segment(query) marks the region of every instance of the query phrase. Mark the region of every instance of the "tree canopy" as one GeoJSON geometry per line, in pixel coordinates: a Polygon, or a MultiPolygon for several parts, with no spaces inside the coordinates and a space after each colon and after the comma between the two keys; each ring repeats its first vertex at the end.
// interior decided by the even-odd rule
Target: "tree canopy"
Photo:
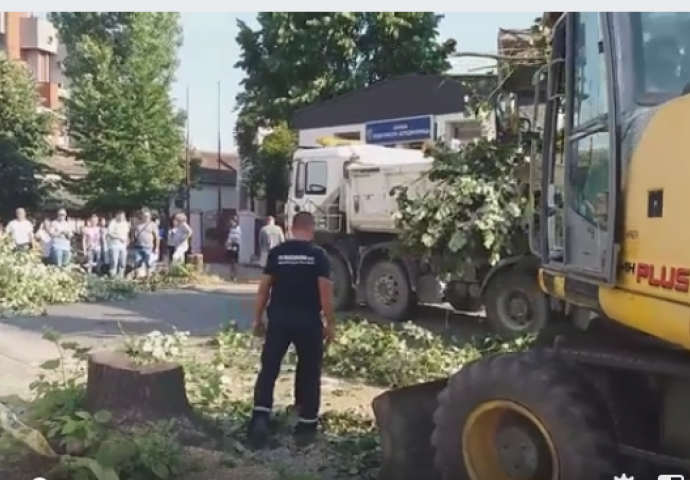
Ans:
{"type": "Polygon", "coordinates": [[[70,96],[65,102],[65,115],[75,148],[74,155],[83,162],[87,170],[86,177],[73,185],[71,190],[84,198],[92,208],[103,210],[122,208],[130,210],[143,206],[164,207],[185,177],[183,115],[175,106],[170,92],[178,62],[178,50],[183,40],[178,13],[128,12],[52,12],[50,17],[69,53],[65,62],[65,74],[69,81],[70,96]]]}
{"type": "Polygon", "coordinates": [[[38,109],[40,103],[34,80],[24,64],[7,58],[4,54],[0,52],[0,129],[0,214],[5,216],[18,207],[23,207],[31,210],[39,208],[46,194],[47,185],[41,180],[40,175],[46,171],[45,159],[51,154],[49,138],[55,118],[51,112],[38,109]]]}
{"type": "Polygon", "coordinates": [[[272,170],[260,165],[267,156],[258,154],[256,138],[260,128],[273,128],[282,123],[289,128],[295,111],[316,102],[327,100],[379,81],[410,73],[441,73],[449,70],[448,58],[455,49],[455,41],[440,42],[438,28],[442,16],[429,12],[352,12],[300,13],[271,12],[257,14],[258,27],[254,29],[242,21],[238,21],[239,30],[236,41],[240,49],[240,58],[236,65],[245,75],[237,100],[238,116],[236,128],[236,140],[240,155],[254,172],[248,175],[249,188],[255,193],[263,193],[268,197],[280,198],[284,192],[281,185],[272,183],[285,178],[285,170],[293,151],[286,151],[279,156],[271,154],[272,170]],[[275,163],[278,157],[282,158],[282,164],[275,163]]]}

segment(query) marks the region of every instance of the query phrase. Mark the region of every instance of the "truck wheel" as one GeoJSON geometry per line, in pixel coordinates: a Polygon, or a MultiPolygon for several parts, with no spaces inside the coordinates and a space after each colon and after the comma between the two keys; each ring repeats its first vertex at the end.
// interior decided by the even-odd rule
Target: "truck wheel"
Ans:
{"type": "Polygon", "coordinates": [[[467,284],[463,284],[460,282],[452,281],[447,285],[445,293],[445,299],[455,310],[463,312],[476,312],[482,309],[481,301],[476,298],[472,298],[469,293],[467,284]]]}
{"type": "Polygon", "coordinates": [[[387,320],[394,321],[401,321],[409,318],[416,303],[416,299],[411,287],[407,274],[403,266],[397,262],[387,261],[379,261],[372,266],[366,276],[365,285],[367,304],[376,314],[387,320]]]}
{"type": "Polygon", "coordinates": [[[540,350],[486,357],[467,365],[449,379],[447,386],[439,396],[439,405],[434,415],[432,442],[435,452],[435,465],[445,479],[481,480],[526,479],[574,480],[611,478],[619,473],[615,429],[605,404],[596,389],[585,380],[578,368],[562,361],[552,352],[540,350]]]}
{"type": "Polygon", "coordinates": [[[549,316],[549,304],[547,296],[540,290],[536,275],[532,275],[527,271],[511,269],[496,274],[494,278],[490,279],[483,296],[487,321],[497,335],[505,340],[528,334],[537,333],[546,326],[549,316]]]}
{"type": "Polygon", "coordinates": [[[337,311],[342,311],[350,309],[353,305],[354,295],[350,274],[346,264],[340,255],[336,254],[329,254],[331,269],[331,279],[333,283],[333,293],[334,309],[337,311]]]}

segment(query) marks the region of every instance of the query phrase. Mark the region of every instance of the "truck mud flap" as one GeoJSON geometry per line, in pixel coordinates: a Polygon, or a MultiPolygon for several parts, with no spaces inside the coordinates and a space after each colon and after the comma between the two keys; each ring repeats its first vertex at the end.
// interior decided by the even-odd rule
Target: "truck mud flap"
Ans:
{"type": "Polygon", "coordinates": [[[434,427],[433,415],[438,405],[437,397],[447,384],[447,379],[443,379],[385,391],[372,401],[372,407],[380,437],[382,454],[381,467],[378,480],[442,480],[441,475],[433,469],[434,453],[431,443],[431,438],[434,427]]]}

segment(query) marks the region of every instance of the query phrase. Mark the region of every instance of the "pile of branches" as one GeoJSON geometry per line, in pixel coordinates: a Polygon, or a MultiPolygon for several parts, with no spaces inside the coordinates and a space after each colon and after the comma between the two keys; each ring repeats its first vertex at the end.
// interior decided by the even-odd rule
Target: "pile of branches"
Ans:
{"type": "MultiPolygon", "coordinates": [[[[399,210],[396,219],[404,252],[432,261],[440,272],[459,273],[468,263],[493,265],[506,256],[522,254],[528,251],[528,238],[527,227],[529,195],[529,159],[522,153],[524,145],[523,132],[507,137],[499,130],[495,139],[483,139],[466,145],[458,151],[452,151],[439,144],[427,152],[433,157],[432,166],[421,182],[432,181],[433,187],[413,185],[398,188],[395,192],[399,210]]],[[[488,119],[490,111],[496,113],[496,102],[500,92],[511,91],[511,84],[520,85],[520,76],[526,78],[529,90],[533,90],[532,77],[539,67],[547,62],[551,53],[551,27],[560,14],[556,12],[537,19],[531,28],[519,31],[502,31],[499,37],[499,55],[465,54],[471,56],[482,56],[496,59],[499,64],[499,87],[487,97],[474,99],[471,114],[480,121],[488,119]]],[[[539,141],[533,130],[530,134],[531,141],[539,141]]]]}
{"type": "Polygon", "coordinates": [[[526,248],[525,211],[528,200],[523,179],[528,160],[513,146],[500,144],[490,140],[481,140],[466,145],[458,151],[452,151],[442,146],[435,147],[429,153],[434,160],[424,180],[433,183],[433,188],[419,188],[413,185],[398,188],[394,193],[399,209],[396,215],[397,225],[401,232],[400,239],[406,251],[435,262],[444,272],[460,272],[467,261],[494,264],[505,256],[524,252],[526,248]]]}
{"type": "Polygon", "coordinates": [[[112,280],[89,275],[77,266],[70,268],[61,268],[42,264],[38,251],[16,252],[8,238],[0,240],[0,316],[7,316],[19,314],[42,314],[48,305],[70,303],[81,301],[98,301],[115,300],[129,297],[135,294],[138,287],[134,282],[127,280],[112,280]]]}

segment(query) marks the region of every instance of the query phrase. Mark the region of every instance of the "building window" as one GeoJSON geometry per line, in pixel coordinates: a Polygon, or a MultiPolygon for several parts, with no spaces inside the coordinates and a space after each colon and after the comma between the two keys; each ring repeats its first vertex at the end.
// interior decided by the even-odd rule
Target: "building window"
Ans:
{"type": "Polygon", "coordinates": [[[469,121],[456,122],[450,123],[450,139],[457,139],[464,143],[476,140],[481,137],[481,123],[475,120],[467,120],[469,121]]]}

